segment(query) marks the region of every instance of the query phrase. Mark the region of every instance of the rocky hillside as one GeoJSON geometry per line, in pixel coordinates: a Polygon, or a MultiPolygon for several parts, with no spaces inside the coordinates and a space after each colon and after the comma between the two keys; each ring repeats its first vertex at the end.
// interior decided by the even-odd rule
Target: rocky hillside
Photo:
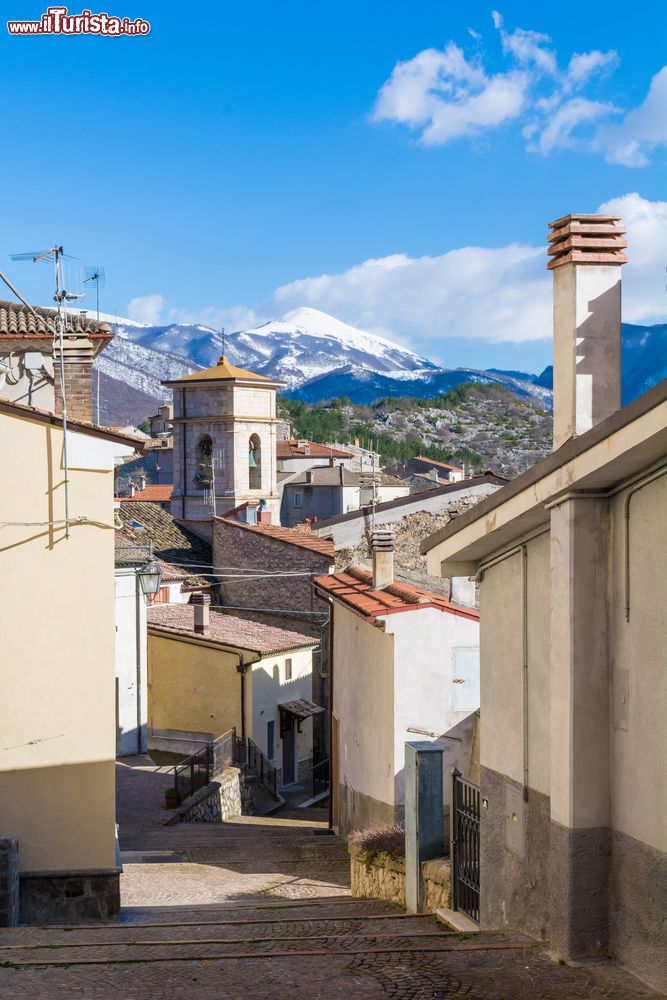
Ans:
{"type": "Polygon", "coordinates": [[[321,440],[354,441],[357,437],[363,445],[379,451],[384,465],[401,462],[418,454],[425,454],[436,460],[464,464],[467,470],[477,474],[489,468],[499,475],[511,478],[533,465],[551,451],[551,415],[530,400],[520,399],[504,387],[465,382],[448,393],[429,400],[412,397],[388,398],[371,405],[355,405],[344,397],[326,404],[309,404],[298,401],[281,399],[281,411],[291,420],[297,436],[321,440]]]}

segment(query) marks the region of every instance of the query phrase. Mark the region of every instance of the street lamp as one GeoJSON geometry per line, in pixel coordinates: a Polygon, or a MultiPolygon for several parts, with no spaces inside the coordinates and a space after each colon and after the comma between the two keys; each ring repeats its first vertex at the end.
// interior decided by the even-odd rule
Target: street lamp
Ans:
{"type": "Polygon", "coordinates": [[[160,587],[162,571],[158,564],[154,560],[145,564],[137,574],[143,594],[148,597],[157,593],[160,587]]]}

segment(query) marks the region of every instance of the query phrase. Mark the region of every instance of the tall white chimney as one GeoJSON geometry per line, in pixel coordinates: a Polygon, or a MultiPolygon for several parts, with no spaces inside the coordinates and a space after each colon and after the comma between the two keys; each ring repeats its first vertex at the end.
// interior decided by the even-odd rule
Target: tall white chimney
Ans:
{"type": "Polygon", "coordinates": [[[389,528],[375,528],[371,536],[371,544],[373,564],[373,589],[378,591],[394,584],[394,531],[389,528]]]}
{"type": "Polygon", "coordinates": [[[581,435],[621,407],[621,265],[627,262],[625,232],[620,217],[607,215],[569,215],[550,223],[548,268],[553,271],[554,387],[553,414],[554,450],[571,438],[581,435]]]}
{"type": "Polygon", "coordinates": [[[211,599],[209,594],[200,593],[194,593],[191,597],[191,602],[193,606],[194,620],[194,631],[199,634],[204,634],[208,631],[210,620],[210,603],[211,599]]]}

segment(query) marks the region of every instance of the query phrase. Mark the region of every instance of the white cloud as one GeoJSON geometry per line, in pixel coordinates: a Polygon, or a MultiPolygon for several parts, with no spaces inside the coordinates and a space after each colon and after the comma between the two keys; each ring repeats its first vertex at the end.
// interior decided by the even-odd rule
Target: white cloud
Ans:
{"type": "Polygon", "coordinates": [[[452,40],[441,50],[428,48],[396,66],[378,93],[370,120],[400,124],[418,132],[421,145],[438,146],[464,138],[475,138],[502,125],[517,122],[530,150],[546,155],[554,150],[573,149],[588,153],[603,153],[607,161],[631,167],[644,166],[657,146],[667,145],[667,66],[654,76],[645,101],[616,125],[600,121],[622,113],[611,101],[583,96],[572,97],[615,68],[620,60],[616,51],[573,52],[565,70],[560,69],[549,35],[524,28],[505,29],[502,13],[491,12],[508,65],[504,72],[488,73],[478,52],[480,37],[473,29],[467,29],[475,43],[475,54],[471,58],[452,40]]]}
{"type": "Polygon", "coordinates": [[[457,45],[449,43],[444,50],[426,49],[409,61],[398,63],[379,92],[371,117],[374,122],[390,121],[421,129],[420,141],[425,145],[440,145],[457,138],[474,135],[484,129],[497,126],[519,115],[522,109],[528,80],[526,74],[516,71],[488,77],[477,61],[469,61],[457,45]]]}
{"type": "Polygon", "coordinates": [[[128,318],[151,325],[159,325],[164,307],[166,303],[164,297],[160,294],[155,293],[144,296],[133,298],[128,305],[127,312],[128,318]]]}
{"type": "Polygon", "coordinates": [[[633,167],[646,165],[656,147],[667,144],[667,66],[664,66],[652,79],[647,95],[641,105],[629,112],[620,124],[607,126],[599,131],[595,140],[595,147],[604,150],[607,162],[633,167]]]}
{"type": "MultiPolygon", "coordinates": [[[[227,309],[211,307],[189,312],[164,306],[171,322],[198,322],[218,329],[223,325],[230,331],[250,328],[301,306],[313,306],[347,322],[434,357],[446,355],[446,340],[460,337],[471,341],[470,364],[475,365],[474,341],[517,343],[550,339],[552,331],[552,276],[547,270],[546,245],[535,247],[517,243],[494,248],[467,246],[440,255],[415,258],[399,253],[363,262],[339,273],[307,277],[278,287],[267,301],[251,309],[240,305],[227,309]]],[[[598,212],[621,215],[628,229],[629,263],[623,267],[623,319],[635,323],[664,322],[667,314],[664,279],[667,256],[667,202],[652,202],[633,192],[600,205],[598,212]]],[[[153,295],[132,301],[144,302],[153,295]]]]}
{"type": "Polygon", "coordinates": [[[566,102],[560,106],[543,129],[539,137],[538,146],[541,153],[547,154],[554,149],[574,148],[576,144],[575,129],[579,126],[615,112],[617,110],[611,103],[591,101],[581,97],[576,97],[566,102]]]}
{"type": "Polygon", "coordinates": [[[574,53],[570,60],[567,72],[567,80],[571,86],[582,86],[595,74],[615,67],[619,63],[618,53],[613,49],[605,53],[597,50],[585,53],[574,53]]]}

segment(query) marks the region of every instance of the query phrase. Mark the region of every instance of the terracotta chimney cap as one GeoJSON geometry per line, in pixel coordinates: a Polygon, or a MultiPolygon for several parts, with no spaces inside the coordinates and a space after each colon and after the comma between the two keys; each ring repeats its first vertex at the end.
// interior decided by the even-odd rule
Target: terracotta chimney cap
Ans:
{"type": "Polygon", "coordinates": [[[619,216],[571,214],[556,220],[549,224],[548,240],[551,244],[547,253],[553,258],[547,263],[548,270],[569,263],[604,265],[627,263],[627,257],[624,251],[628,245],[624,237],[626,231],[619,216]]]}

